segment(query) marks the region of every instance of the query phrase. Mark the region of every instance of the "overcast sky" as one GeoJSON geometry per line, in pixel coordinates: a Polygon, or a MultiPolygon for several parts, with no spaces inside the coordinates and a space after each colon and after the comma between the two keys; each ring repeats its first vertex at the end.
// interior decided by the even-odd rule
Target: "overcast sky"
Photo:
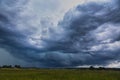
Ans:
{"type": "Polygon", "coordinates": [[[28,0],[0,0],[0,65],[7,64],[19,64],[23,66],[32,67],[75,67],[91,65],[96,66],[119,67],[120,67],[120,11],[120,5],[119,7],[120,1],[118,0],[28,0]]]}

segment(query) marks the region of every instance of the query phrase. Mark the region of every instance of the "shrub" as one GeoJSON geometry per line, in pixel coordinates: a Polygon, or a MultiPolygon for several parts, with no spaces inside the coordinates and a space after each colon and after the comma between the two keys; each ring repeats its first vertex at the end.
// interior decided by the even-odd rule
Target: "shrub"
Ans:
{"type": "Polygon", "coordinates": [[[16,65],[13,67],[17,68],[21,68],[21,66],[20,65],[16,65]]]}

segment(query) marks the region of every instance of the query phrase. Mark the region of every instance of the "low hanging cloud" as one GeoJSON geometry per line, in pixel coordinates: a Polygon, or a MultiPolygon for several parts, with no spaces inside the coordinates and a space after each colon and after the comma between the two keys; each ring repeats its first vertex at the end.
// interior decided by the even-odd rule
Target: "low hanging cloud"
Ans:
{"type": "Polygon", "coordinates": [[[30,14],[26,15],[25,9],[27,8],[26,6],[28,2],[24,0],[19,1],[13,0],[8,1],[6,0],[1,0],[0,3],[0,47],[6,49],[9,53],[15,57],[35,64],[40,67],[74,67],[84,65],[107,65],[112,62],[116,61],[120,62],[120,52],[119,54],[120,48],[120,10],[119,1],[117,0],[109,0],[105,2],[102,2],[98,3],[93,1],[89,2],[79,5],[74,8],[69,10],[64,16],[63,20],[59,21],[57,25],[57,26],[52,23],[50,18],[43,19],[39,19],[34,15],[30,13],[30,14]]]}

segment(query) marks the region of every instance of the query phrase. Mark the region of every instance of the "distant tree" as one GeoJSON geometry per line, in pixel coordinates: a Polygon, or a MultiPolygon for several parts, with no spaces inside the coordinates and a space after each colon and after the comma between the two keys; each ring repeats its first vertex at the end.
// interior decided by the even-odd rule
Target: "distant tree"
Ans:
{"type": "Polygon", "coordinates": [[[17,68],[21,68],[21,66],[20,65],[16,65],[13,67],[17,68]]]}
{"type": "Polygon", "coordinates": [[[3,65],[2,68],[12,68],[12,65],[3,65]]]}
{"type": "Polygon", "coordinates": [[[99,70],[105,70],[105,68],[103,67],[99,67],[99,70]]]}
{"type": "Polygon", "coordinates": [[[96,69],[92,66],[90,66],[89,69],[91,70],[96,69]]]}

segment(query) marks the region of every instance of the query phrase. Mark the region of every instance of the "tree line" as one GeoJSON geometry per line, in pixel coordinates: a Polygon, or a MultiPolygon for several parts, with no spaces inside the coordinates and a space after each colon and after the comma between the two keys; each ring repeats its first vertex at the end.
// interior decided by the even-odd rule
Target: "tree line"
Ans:
{"type": "MultiPolygon", "coordinates": [[[[93,66],[88,66],[90,67],[85,68],[87,67],[75,68],[45,68],[48,69],[74,69],[87,70],[115,70],[120,71],[120,68],[109,68],[101,67],[97,67],[97,68],[93,66]]],[[[2,65],[4,66],[0,66],[0,68],[27,68],[25,69],[30,68],[30,67],[25,67],[21,67],[21,65],[2,65]]],[[[31,67],[32,68],[36,68],[37,67],[31,67]]],[[[39,68],[37,68],[37,69],[38,69],[39,68]]]]}
{"type": "Polygon", "coordinates": [[[19,65],[13,65],[15,66],[9,65],[2,65],[4,66],[0,66],[0,68],[21,68],[21,66],[19,65]]]}

